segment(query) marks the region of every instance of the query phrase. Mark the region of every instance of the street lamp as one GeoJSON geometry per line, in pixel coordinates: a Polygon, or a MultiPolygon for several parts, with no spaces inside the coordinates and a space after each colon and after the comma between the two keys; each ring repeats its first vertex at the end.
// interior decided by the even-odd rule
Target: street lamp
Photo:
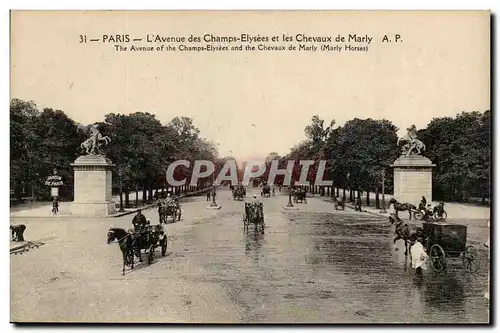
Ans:
{"type": "MultiPolygon", "coordinates": [[[[218,206],[216,202],[216,185],[215,181],[216,165],[216,159],[214,159],[214,168],[212,176],[212,202],[210,206],[211,207],[216,207],[218,206]]],[[[217,144],[218,147],[219,145],[219,143],[215,143],[217,144]]]]}
{"type": "Polygon", "coordinates": [[[292,184],[290,184],[288,188],[289,192],[289,200],[287,205],[283,206],[284,209],[291,210],[298,210],[299,208],[293,205],[292,200],[292,184]]]}
{"type": "Polygon", "coordinates": [[[125,211],[123,205],[123,188],[122,171],[121,166],[119,166],[118,173],[120,180],[119,184],[120,186],[120,205],[119,212],[123,212],[125,211]]]}
{"type": "Polygon", "coordinates": [[[295,207],[294,206],[292,202],[292,192],[290,188],[289,191],[289,200],[287,205],[286,206],[286,207],[291,208],[295,207]]]}
{"type": "Polygon", "coordinates": [[[216,185],[217,184],[213,183],[212,194],[212,201],[210,205],[210,207],[218,207],[218,206],[216,202],[216,185]]]}
{"type": "MultiPolygon", "coordinates": [[[[213,162],[214,168],[212,178],[212,201],[210,205],[211,206],[206,207],[209,209],[219,209],[222,207],[216,204],[216,189],[217,185],[215,181],[216,163],[216,159],[214,156],[214,160],[213,162]]],[[[217,142],[216,145],[218,146],[221,144],[217,142]]]]}
{"type": "Polygon", "coordinates": [[[385,170],[384,168],[381,172],[382,178],[382,208],[381,213],[386,213],[385,202],[385,170]]]}

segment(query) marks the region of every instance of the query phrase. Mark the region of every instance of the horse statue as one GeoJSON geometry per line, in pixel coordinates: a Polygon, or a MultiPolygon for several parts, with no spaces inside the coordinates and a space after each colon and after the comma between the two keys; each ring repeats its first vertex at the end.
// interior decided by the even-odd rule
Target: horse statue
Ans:
{"type": "Polygon", "coordinates": [[[104,136],[98,131],[97,127],[93,126],[92,128],[91,126],[91,134],[90,138],[81,143],[80,148],[85,150],[86,154],[92,155],[96,155],[101,153],[100,149],[104,144],[104,146],[108,144],[112,141],[111,140],[108,136],[104,136]]]}
{"type": "Polygon", "coordinates": [[[400,138],[398,138],[397,145],[398,147],[401,141],[407,142],[402,146],[402,155],[405,156],[416,155],[420,155],[422,151],[425,151],[426,147],[424,143],[417,138],[416,129],[415,125],[413,125],[407,129],[407,134],[400,138]]]}

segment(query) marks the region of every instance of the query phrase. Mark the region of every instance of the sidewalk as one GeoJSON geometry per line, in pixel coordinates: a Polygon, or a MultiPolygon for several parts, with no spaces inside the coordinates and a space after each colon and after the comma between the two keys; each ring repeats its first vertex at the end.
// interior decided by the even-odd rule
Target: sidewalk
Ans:
{"type": "MultiPolygon", "coordinates": [[[[444,202],[444,208],[447,213],[448,219],[452,218],[467,219],[484,219],[489,220],[491,217],[491,211],[490,207],[484,206],[479,206],[475,204],[448,202],[444,202]]],[[[380,210],[375,209],[375,194],[370,192],[370,206],[365,206],[366,200],[366,192],[361,198],[363,212],[364,211],[386,217],[390,214],[383,214],[379,212],[380,210]]],[[[389,200],[394,196],[390,195],[385,195],[386,205],[386,211],[389,207],[389,200]]],[[[354,204],[346,201],[346,207],[354,209],[354,204]]],[[[325,196],[322,198],[329,198],[325,199],[333,202],[333,198],[325,196]]],[[[400,215],[404,218],[407,213],[401,211],[400,215]]],[[[314,197],[320,197],[320,194],[315,194],[314,197]]],[[[342,191],[339,191],[340,197],[342,197],[342,191]]],[[[346,192],[346,198],[348,201],[348,192],[346,192]]],[[[380,199],[381,201],[381,194],[380,199]]]]}
{"type": "MultiPolygon", "coordinates": [[[[81,216],[70,215],[71,202],[59,202],[59,210],[56,216],[52,214],[52,202],[47,202],[46,204],[42,204],[31,207],[30,206],[23,209],[18,209],[14,211],[11,210],[10,217],[13,218],[46,218],[50,217],[57,218],[81,218],[81,216]]],[[[118,212],[118,207],[116,213],[107,217],[118,217],[135,213],[138,209],[145,210],[156,206],[156,201],[153,201],[153,203],[142,205],[138,207],[126,208],[124,212],[118,212]]],[[[210,190],[209,188],[193,192],[179,195],[179,198],[194,196],[210,190]]],[[[118,205],[119,201],[119,196],[113,196],[113,199],[118,205]]]]}

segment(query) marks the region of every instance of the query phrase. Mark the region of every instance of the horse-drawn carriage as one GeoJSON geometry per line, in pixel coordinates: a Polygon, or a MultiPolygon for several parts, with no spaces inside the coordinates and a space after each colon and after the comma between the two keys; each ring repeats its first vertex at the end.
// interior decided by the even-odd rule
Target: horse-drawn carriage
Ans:
{"type": "Polygon", "coordinates": [[[299,189],[301,188],[294,190],[294,202],[297,203],[307,203],[307,199],[306,190],[304,189],[299,189]]]}
{"type": "Polygon", "coordinates": [[[182,211],[180,205],[177,200],[169,200],[171,201],[166,201],[162,203],[159,203],[159,208],[160,224],[164,223],[168,223],[168,217],[172,217],[173,221],[174,222],[177,218],[177,221],[180,221],[182,213],[182,211]]]}
{"type": "Polygon", "coordinates": [[[261,196],[264,197],[270,197],[271,195],[271,187],[268,185],[264,185],[261,192],[261,196]]]}
{"type": "Polygon", "coordinates": [[[431,203],[424,208],[418,208],[414,205],[409,203],[402,203],[398,202],[394,197],[389,202],[390,205],[393,204],[395,209],[399,214],[399,212],[408,211],[410,220],[412,219],[412,215],[415,220],[434,221],[446,221],[447,215],[446,211],[444,209],[444,202],[432,207],[431,203]]]}
{"type": "Polygon", "coordinates": [[[124,229],[116,228],[110,228],[108,232],[107,239],[108,245],[116,240],[118,243],[123,255],[123,263],[122,274],[125,275],[125,267],[128,266],[132,269],[134,268],[134,256],[138,257],[140,262],[142,262],[142,255],[147,254],[148,265],[152,263],[155,256],[155,251],[157,247],[161,247],[161,255],[164,256],[167,249],[167,236],[161,224],[152,226],[148,224],[139,229],[126,231],[124,229]]]}
{"type": "Polygon", "coordinates": [[[479,267],[478,256],[477,250],[471,245],[467,246],[466,242],[467,238],[467,226],[463,225],[453,224],[438,222],[423,222],[423,244],[429,256],[429,262],[434,271],[439,272],[446,270],[447,259],[462,260],[463,264],[463,268],[470,272],[476,272],[479,267]]]}
{"type": "Polygon", "coordinates": [[[248,230],[249,224],[253,224],[256,232],[260,229],[261,233],[264,233],[265,225],[264,220],[263,203],[251,203],[245,202],[245,212],[243,218],[244,226],[244,230],[248,230]]]}
{"type": "Polygon", "coordinates": [[[429,220],[442,221],[446,221],[447,217],[447,213],[444,209],[444,203],[440,203],[434,206],[430,204],[427,205],[427,207],[417,210],[414,211],[414,218],[417,220],[429,220]]]}
{"type": "Polygon", "coordinates": [[[244,187],[242,186],[236,186],[232,191],[234,201],[235,200],[243,201],[246,194],[246,191],[244,187]]]}

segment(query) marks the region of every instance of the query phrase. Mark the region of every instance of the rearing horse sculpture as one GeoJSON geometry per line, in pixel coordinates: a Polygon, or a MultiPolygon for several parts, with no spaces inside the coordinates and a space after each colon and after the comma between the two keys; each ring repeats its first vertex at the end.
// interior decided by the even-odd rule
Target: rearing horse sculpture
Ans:
{"type": "Polygon", "coordinates": [[[96,127],[91,128],[92,136],[86,140],[80,145],[81,149],[85,149],[86,154],[91,154],[93,155],[100,154],[100,148],[102,144],[103,141],[106,146],[111,140],[108,136],[104,136],[98,131],[96,127]]]}
{"type": "Polygon", "coordinates": [[[404,156],[415,155],[420,155],[423,150],[424,152],[426,148],[424,143],[417,138],[416,129],[415,125],[413,125],[407,129],[407,134],[400,138],[398,138],[397,145],[399,146],[401,140],[407,143],[402,146],[402,152],[404,156]]]}

